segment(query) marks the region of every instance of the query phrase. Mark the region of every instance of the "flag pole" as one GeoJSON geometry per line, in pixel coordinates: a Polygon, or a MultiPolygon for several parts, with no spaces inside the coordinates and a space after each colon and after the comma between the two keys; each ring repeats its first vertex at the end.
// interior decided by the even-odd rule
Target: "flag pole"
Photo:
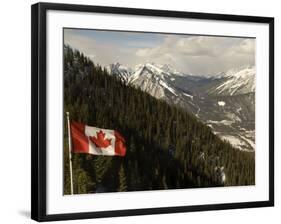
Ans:
{"type": "Polygon", "coordinates": [[[73,181],[72,166],[72,145],[71,138],[70,127],[70,123],[69,112],[66,112],[67,118],[68,134],[68,138],[69,154],[69,162],[70,178],[70,182],[71,192],[71,196],[73,193],[73,181]]]}

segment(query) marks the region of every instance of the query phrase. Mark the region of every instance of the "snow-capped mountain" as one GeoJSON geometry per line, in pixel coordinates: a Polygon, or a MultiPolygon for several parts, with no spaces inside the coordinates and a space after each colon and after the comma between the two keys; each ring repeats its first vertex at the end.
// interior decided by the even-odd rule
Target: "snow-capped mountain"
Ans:
{"type": "Polygon", "coordinates": [[[217,85],[210,89],[209,93],[211,94],[220,95],[236,95],[248,93],[253,92],[255,92],[255,67],[250,67],[250,66],[245,68],[239,69],[233,69],[221,74],[218,78],[218,80],[220,80],[217,85]]]}
{"type": "Polygon", "coordinates": [[[117,63],[107,66],[107,69],[111,75],[115,75],[125,82],[129,85],[136,87],[138,87],[142,90],[159,99],[168,99],[172,97],[177,97],[180,95],[184,94],[187,96],[191,97],[187,91],[178,89],[174,82],[179,77],[183,77],[184,75],[183,73],[179,72],[170,65],[160,65],[150,62],[146,62],[148,63],[136,65],[134,69],[131,69],[117,63]]]}
{"type": "Polygon", "coordinates": [[[144,63],[146,64],[138,65],[136,68],[135,72],[130,76],[129,81],[128,83],[133,86],[141,88],[144,91],[159,99],[160,98],[164,98],[168,95],[166,94],[171,94],[178,97],[177,90],[173,85],[172,82],[175,78],[176,74],[169,73],[167,70],[162,70],[161,66],[151,63],[144,63]]]}
{"type": "Polygon", "coordinates": [[[164,72],[172,74],[179,76],[184,76],[184,73],[181,72],[175,69],[172,65],[168,64],[163,64],[165,65],[161,65],[159,66],[164,72]]]}
{"type": "Polygon", "coordinates": [[[120,79],[126,83],[127,83],[130,76],[131,76],[132,70],[129,68],[124,66],[117,62],[118,63],[114,63],[107,66],[106,68],[109,73],[110,74],[118,76],[120,79]]]}
{"type": "Polygon", "coordinates": [[[111,74],[117,76],[127,84],[141,89],[156,98],[164,100],[170,104],[177,105],[192,113],[200,120],[211,128],[219,136],[241,150],[253,151],[255,147],[255,67],[247,67],[238,69],[234,69],[214,77],[195,76],[179,72],[170,65],[161,65],[147,62],[147,63],[138,65],[133,69],[128,68],[117,63],[110,65],[108,69],[111,74]]]}

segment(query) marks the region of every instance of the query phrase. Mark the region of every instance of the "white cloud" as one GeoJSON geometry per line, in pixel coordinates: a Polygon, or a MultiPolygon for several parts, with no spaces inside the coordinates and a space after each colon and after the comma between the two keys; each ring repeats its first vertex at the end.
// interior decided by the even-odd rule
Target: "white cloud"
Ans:
{"type": "Polygon", "coordinates": [[[182,38],[178,40],[176,46],[180,52],[186,55],[197,57],[200,56],[209,57],[213,57],[218,55],[221,49],[220,50],[220,45],[217,44],[217,42],[216,38],[210,37],[201,36],[201,37],[182,38]]]}
{"type": "Polygon", "coordinates": [[[135,53],[137,57],[147,60],[155,60],[159,63],[171,63],[180,68],[181,70],[195,74],[206,74],[213,75],[226,70],[236,67],[255,64],[255,40],[253,39],[234,38],[203,36],[194,36],[180,37],[172,36],[166,38],[162,45],[150,48],[140,48],[135,53]]]}
{"type": "Polygon", "coordinates": [[[254,54],[255,52],[255,41],[254,41],[251,39],[244,39],[243,42],[242,40],[238,46],[235,46],[234,51],[235,49],[236,53],[245,54],[254,54]]]}
{"type": "Polygon", "coordinates": [[[130,60],[131,59],[127,56],[132,54],[134,53],[130,51],[132,50],[118,48],[111,43],[109,42],[98,42],[93,38],[86,36],[81,35],[74,30],[69,29],[65,29],[64,32],[64,43],[71,46],[73,48],[78,50],[82,52],[88,57],[96,63],[98,63],[104,66],[114,62],[119,62],[123,64],[127,64],[130,60]]]}
{"type": "MultiPolygon", "coordinates": [[[[109,41],[98,42],[92,37],[84,36],[79,34],[73,30],[65,30],[65,43],[79,50],[89,57],[95,62],[103,65],[107,65],[114,62],[118,62],[127,66],[133,67],[138,64],[150,61],[161,64],[169,63],[179,70],[189,73],[202,75],[206,74],[210,75],[214,75],[223,71],[226,71],[232,68],[255,64],[255,39],[239,38],[227,37],[180,35],[164,35],[162,41],[157,42],[153,47],[153,41],[149,44],[136,39],[132,38],[130,43],[115,45],[109,41]],[[141,47],[147,45],[152,47],[141,47]]],[[[130,33],[130,35],[139,35],[136,33],[130,33]]]]}

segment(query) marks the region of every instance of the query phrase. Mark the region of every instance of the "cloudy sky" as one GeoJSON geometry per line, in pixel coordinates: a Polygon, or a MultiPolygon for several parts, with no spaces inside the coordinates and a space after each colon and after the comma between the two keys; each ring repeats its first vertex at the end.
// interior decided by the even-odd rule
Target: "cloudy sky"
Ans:
{"type": "Polygon", "coordinates": [[[152,62],[160,64],[170,64],[179,71],[196,75],[213,75],[234,68],[251,65],[255,65],[255,39],[243,38],[206,36],[188,35],[162,34],[134,32],[124,32],[108,31],[92,30],[70,29],[64,29],[64,43],[82,52],[89,57],[95,62],[105,66],[114,62],[118,62],[126,66],[133,68],[135,65],[147,62],[152,62]]]}

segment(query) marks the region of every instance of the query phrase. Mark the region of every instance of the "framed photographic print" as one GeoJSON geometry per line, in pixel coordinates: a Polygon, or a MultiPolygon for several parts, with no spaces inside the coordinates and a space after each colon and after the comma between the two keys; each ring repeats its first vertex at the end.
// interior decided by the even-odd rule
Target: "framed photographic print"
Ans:
{"type": "Polygon", "coordinates": [[[32,218],[38,221],[44,221],[106,217],[168,213],[270,206],[274,205],[274,45],[274,18],[142,9],[44,3],[32,5],[32,218]]]}

